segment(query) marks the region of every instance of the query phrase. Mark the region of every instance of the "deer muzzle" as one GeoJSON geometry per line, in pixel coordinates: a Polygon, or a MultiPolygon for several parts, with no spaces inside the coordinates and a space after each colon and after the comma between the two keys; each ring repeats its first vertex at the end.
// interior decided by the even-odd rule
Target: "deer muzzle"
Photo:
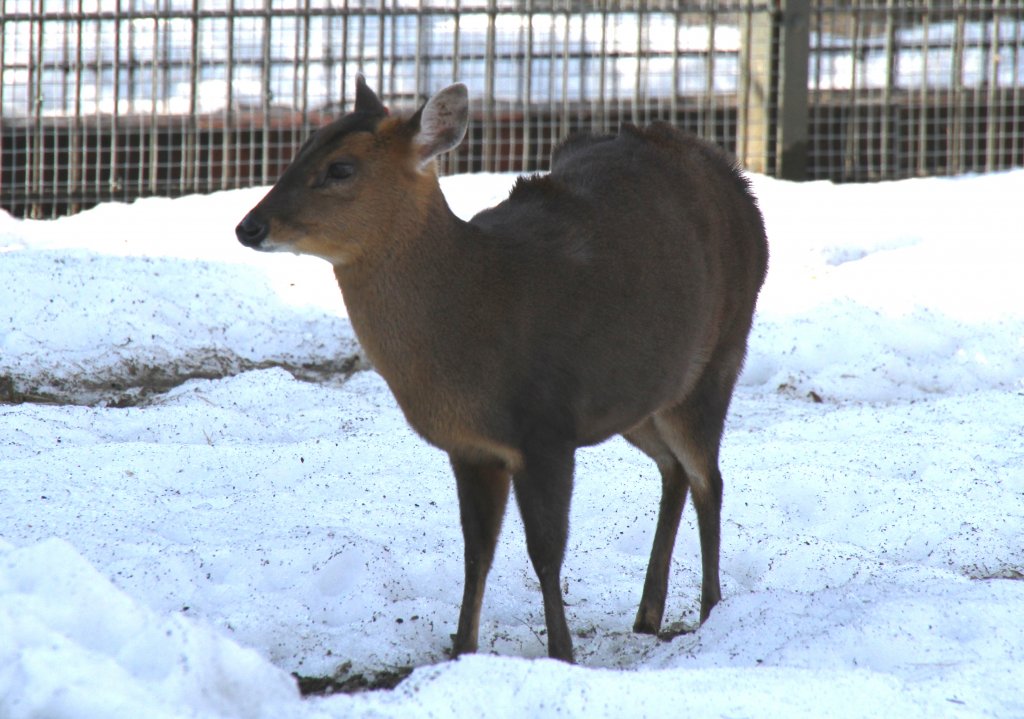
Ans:
{"type": "Polygon", "coordinates": [[[243,219],[236,227],[236,235],[238,239],[244,246],[258,249],[269,233],[269,224],[263,221],[250,212],[243,219]]]}

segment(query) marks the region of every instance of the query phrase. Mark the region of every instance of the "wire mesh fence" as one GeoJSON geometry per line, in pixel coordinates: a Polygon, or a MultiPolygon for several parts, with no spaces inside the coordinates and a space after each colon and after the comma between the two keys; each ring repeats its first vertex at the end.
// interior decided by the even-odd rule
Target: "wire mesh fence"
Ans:
{"type": "Polygon", "coordinates": [[[544,170],[552,144],[573,131],[612,131],[622,122],[667,121],[718,142],[753,170],[784,177],[868,180],[1024,166],[1024,99],[1021,94],[1023,2],[943,0],[836,3],[828,0],[776,0],[731,2],[523,0],[0,0],[0,204],[13,214],[43,217],[65,214],[104,201],[227,189],[272,182],[310,131],[351,106],[355,74],[361,71],[389,106],[411,109],[450,81],[467,83],[474,107],[468,139],[442,166],[444,172],[544,170]]]}
{"type": "Polygon", "coordinates": [[[820,5],[813,10],[810,55],[810,124],[815,128],[809,155],[811,176],[850,180],[879,179],[998,170],[1024,165],[1024,53],[1022,49],[1024,6],[1021,2],[948,0],[902,3],[884,1],[820,5]]]}

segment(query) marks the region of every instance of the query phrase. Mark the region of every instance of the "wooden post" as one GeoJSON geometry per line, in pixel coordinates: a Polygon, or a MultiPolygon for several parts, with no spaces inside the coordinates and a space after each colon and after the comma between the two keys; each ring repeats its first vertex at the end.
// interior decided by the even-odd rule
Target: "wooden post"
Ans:
{"type": "Polygon", "coordinates": [[[770,116],[773,79],[772,73],[775,23],[774,13],[766,9],[753,9],[749,2],[741,19],[740,80],[738,103],[737,158],[744,168],[752,172],[771,175],[774,166],[770,137],[771,120],[770,116]]]}
{"type": "Polygon", "coordinates": [[[766,11],[749,7],[742,25],[742,62],[739,107],[739,133],[737,153],[742,164],[749,170],[791,180],[805,180],[807,168],[808,114],[809,0],[774,0],[766,11]]]}

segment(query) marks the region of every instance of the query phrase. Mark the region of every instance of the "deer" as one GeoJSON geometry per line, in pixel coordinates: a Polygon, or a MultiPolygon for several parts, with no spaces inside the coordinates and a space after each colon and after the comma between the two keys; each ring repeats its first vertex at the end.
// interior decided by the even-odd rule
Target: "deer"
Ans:
{"type": "Polygon", "coordinates": [[[451,211],[439,185],[436,158],[462,144],[469,120],[468,90],[462,83],[441,89],[410,115],[392,114],[359,75],[353,111],[321,127],[306,142],[272,188],[235,228],[238,241],[250,248],[315,255],[331,263],[362,351],[387,384],[413,431],[448,455],[455,481],[464,546],[464,591],[451,656],[477,652],[484,590],[509,497],[514,487],[530,560],[540,583],[549,657],[574,661],[561,584],[577,450],[619,435],[655,461],[661,477],[661,498],[649,562],[633,631],[658,635],[663,620],[671,559],[687,492],[695,506],[701,551],[700,623],[704,623],[721,597],[719,563],[723,485],[718,456],[727,412],[745,357],[758,294],[767,272],[768,246],[762,217],[746,177],[720,148],[667,124],[623,125],[616,135],[576,135],[553,149],[549,173],[518,178],[507,199],[464,222],[451,211]]]}

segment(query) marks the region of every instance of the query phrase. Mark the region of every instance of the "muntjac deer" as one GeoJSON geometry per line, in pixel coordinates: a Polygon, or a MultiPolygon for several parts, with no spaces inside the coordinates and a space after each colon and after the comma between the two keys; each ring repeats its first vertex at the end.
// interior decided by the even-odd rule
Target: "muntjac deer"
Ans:
{"type": "Polygon", "coordinates": [[[671,556],[688,487],[697,513],[702,556],[701,622],[720,599],[719,555],[722,484],[718,458],[725,417],[744,357],[756,299],[766,272],[768,250],[762,218],[745,180],[717,148],[661,123],[642,129],[627,125],[615,136],[574,138],[554,150],[550,175],[519,179],[507,200],[465,222],[453,215],[440,189],[433,158],[458,146],[467,130],[468,92],[460,83],[438,92],[410,118],[392,117],[360,76],[354,110],[315,133],[267,195],[236,227],[237,238],[247,247],[312,254],[331,262],[362,348],[394,394],[410,425],[429,442],[448,453],[456,482],[465,547],[465,584],[453,655],[476,651],[483,593],[512,484],[523,520],[529,556],[541,583],[550,656],[572,662],[574,649],[564,613],[560,574],[566,544],[575,450],[620,434],[658,463],[663,495],[634,632],[658,633],[663,617],[671,556]]]}

